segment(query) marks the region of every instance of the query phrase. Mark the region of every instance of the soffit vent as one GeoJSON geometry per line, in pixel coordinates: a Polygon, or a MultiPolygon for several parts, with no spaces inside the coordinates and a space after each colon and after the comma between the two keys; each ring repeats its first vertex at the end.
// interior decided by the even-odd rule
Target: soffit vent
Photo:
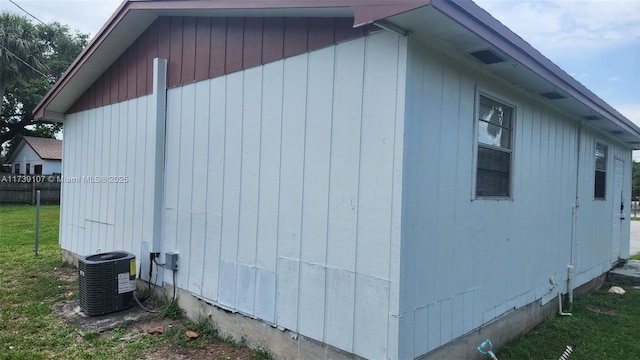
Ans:
{"type": "Polygon", "coordinates": [[[586,120],[590,120],[591,121],[600,119],[601,118],[595,115],[589,115],[581,117],[586,120]]]}
{"type": "Polygon", "coordinates": [[[625,131],[619,130],[614,130],[610,132],[613,134],[618,135],[625,133],[623,132],[625,131]]]}
{"type": "Polygon", "coordinates": [[[555,92],[551,91],[553,92],[546,92],[539,94],[546,98],[550,100],[555,100],[567,98],[565,96],[559,93],[555,92]]]}
{"type": "Polygon", "coordinates": [[[498,63],[504,62],[507,60],[498,54],[494,51],[490,49],[479,50],[479,51],[472,52],[469,54],[484,63],[488,65],[498,63]]]}

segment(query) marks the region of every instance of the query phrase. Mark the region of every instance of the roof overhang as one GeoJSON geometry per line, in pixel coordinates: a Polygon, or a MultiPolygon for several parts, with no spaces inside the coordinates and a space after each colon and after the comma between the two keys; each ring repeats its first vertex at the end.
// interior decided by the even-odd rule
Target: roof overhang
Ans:
{"type": "Polygon", "coordinates": [[[490,72],[535,96],[539,101],[561,109],[573,117],[618,139],[636,150],[640,149],[640,128],[552,62],[529,44],[471,1],[457,0],[431,0],[430,6],[391,16],[385,20],[411,32],[413,36],[420,38],[429,43],[435,42],[470,60],[482,65],[482,70],[490,72]],[[486,50],[505,61],[493,63],[484,63],[470,54],[486,50]]]}
{"type": "Polygon", "coordinates": [[[91,41],[58,80],[33,111],[35,119],[58,122],[62,121],[59,114],[64,114],[74,103],[159,16],[237,17],[351,17],[355,19],[354,27],[366,24],[396,14],[414,9],[427,4],[429,0],[248,0],[244,1],[230,0],[125,0],[91,41]]]}
{"type": "Polygon", "coordinates": [[[482,64],[483,68],[533,94],[546,94],[554,100],[539,95],[539,100],[559,108],[624,142],[633,149],[640,149],[640,128],[566,73],[526,42],[473,2],[465,0],[250,0],[245,1],[229,0],[131,0],[124,1],[108,21],[33,111],[37,120],[62,121],[63,115],[73,104],[159,16],[284,17],[354,17],[354,27],[375,23],[384,28],[410,32],[414,37],[441,44],[464,56],[479,50],[489,50],[506,61],[490,64],[482,64]]]}

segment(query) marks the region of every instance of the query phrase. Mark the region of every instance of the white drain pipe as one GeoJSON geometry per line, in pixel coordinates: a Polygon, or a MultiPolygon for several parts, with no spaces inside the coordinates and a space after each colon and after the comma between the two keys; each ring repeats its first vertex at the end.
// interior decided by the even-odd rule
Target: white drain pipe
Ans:
{"type": "Polygon", "coordinates": [[[560,291],[558,291],[558,295],[559,311],[559,315],[564,316],[572,316],[572,313],[567,313],[563,312],[562,305],[562,299],[560,291]]]}
{"type": "Polygon", "coordinates": [[[573,300],[573,286],[574,272],[574,268],[571,264],[567,266],[568,278],[567,276],[568,290],[568,296],[569,308],[570,312],[572,310],[573,300]]]}
{"type": "Polygon", "coordinates": [[[573,286],[574,272],[575,256],[577,251],[578,239],[577,229],[578,227],[578,209],[580,205],[579,188],[580,164],[581,142],[581,138],[582,128],[587,124],[587,120],[579,121],[577,136],[577,151],[576,155],[577,159],[576,167],[575,186],[575,202],[572,208],[572,218],[571,239],[570,262],[567,268],[567,288],[569,307],[571,311],[573,304],[573,286]]]}

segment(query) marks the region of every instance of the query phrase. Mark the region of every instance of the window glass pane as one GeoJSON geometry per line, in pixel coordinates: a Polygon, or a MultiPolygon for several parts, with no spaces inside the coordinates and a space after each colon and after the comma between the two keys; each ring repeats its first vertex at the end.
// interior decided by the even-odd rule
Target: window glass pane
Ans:
{"type": "Polygon", "coordinates": [[[594,197],[597,198],[605,198],[606,172],[599,171],[595,171],[595,180],[594,197]]]}
{"type": "Polygon", "coordinates": [[[595,165],[594,188],[594,198],[600,199],[604,199],[606,194],[606,181],[607,159],[607,146],[603,144],[596,143],[595,152],[595,165]]]}
{"type": "Polygon", "coordinates": [[[478,112],[477,127],[477,137],[478,141],[477,156],[476,189],[476,196],[485,196],[506,197],[510,196],[511,159],[513,121],[514,108],[481,95],[478,112]]]}
{"type": "Polygon", "coordinates": [[[494,171],[509,172],[510,164],[510,154],[506,152],[495,149],[487,148],[479,145],[478,152],[478,169],[490,170],[494,171]]]}
{"type": "Polygon", "coordinates": [[[478,141],[483,144],[497,146],[506,149],[511,149],[511,129],[501,128],[491,124],[487,124],[486,122],[480,121],[479,126],[478,141]],[[492,127],[497,129],[496,131],[492,130],[492,127]],[[497,134],[492,137],[491,133],[497,134]]]}
{"type": "Polygon", "coordinates": [[[503,104],[480,95],[480,104],[478,124],[478,142],[485,144],[500,147],[507,149],[511,149],[511,140],[512,118],[513,109],[503,104]]]}
{"type": "Polygon", "coordinates": [[[606,161],[607,149],[606,145],[600,144],[596,144],[595,160],[596,162],[596,170],[605,171],[606,171],[606,161]]]}
{"type": "Polygon", "coordinates": [[[477,196],[500,196],[504,197],[509,196],[509,174],[507,173],[491,172],[478,169],[477,176],[476,192],[477,196]]]}
{"type": "Polygon", "coordinates": [[[495,149],[487,148],[480,146],[478,149],[478,164],[476,180],[476,195],[481,196],[509,196],[510,163],[511,159],[510,153],[495,149]]]}

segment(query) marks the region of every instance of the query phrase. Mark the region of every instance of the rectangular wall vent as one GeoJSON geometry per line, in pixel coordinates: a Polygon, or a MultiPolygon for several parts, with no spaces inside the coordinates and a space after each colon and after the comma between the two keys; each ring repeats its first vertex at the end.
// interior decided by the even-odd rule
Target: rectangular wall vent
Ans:
{"type": "Polygon", "coordinates": [[[566,98],[565,96],[556,92],[546,92],[539,94],[546,98],[552,100],[556,100],[566,98]]]}
{"type": "Polygon", "coordinates": [[[507,60],[492,50],[490,49],[484,49],[486,50],[481,50],[470,53],[472,56],[486,64],[492,64],[504,62],[507,60]]]}

